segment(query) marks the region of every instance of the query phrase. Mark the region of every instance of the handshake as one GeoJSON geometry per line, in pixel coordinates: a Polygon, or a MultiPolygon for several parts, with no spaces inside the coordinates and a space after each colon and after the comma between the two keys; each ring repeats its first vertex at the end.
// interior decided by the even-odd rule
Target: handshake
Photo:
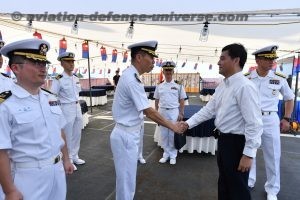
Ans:
{"type": "Polygon", "coordinates": [[[184,121],[180,121],[176,122],[174,125],[173,123],[174,127],[172,130],[176,133],[179,134],[183,134],[189,127],[189,125],[184,121]]]}

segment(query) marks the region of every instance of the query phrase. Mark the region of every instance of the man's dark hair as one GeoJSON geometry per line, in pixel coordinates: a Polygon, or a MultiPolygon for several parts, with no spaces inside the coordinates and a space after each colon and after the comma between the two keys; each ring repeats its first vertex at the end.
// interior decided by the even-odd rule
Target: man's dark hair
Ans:
{"type": "Polygon", "coordinates": [[[23,56],[10,56],[9,59],[8,65],[11,66],[13,64],[19,63],[23,63],[25,59],[23,56]]]}
{"type": "Polygon", "coordinates": [[[247,59],[247,52],[245,48],[242,44],[237,43],[233,43],[233,44],[228,45],[223,48],[222,51],[228,51],[228,55],[233,59],[234,58],[240,58],[239,65],[242,70],[244,66],[247,59]]]}
{"type": "Polygon", "coordinates": [[[137,54],[141,54],[144,55],[147,53],[141,50],[133,50],[135,51],[131,51],[131,60],[134,61],[136,57],[137,54]]]}

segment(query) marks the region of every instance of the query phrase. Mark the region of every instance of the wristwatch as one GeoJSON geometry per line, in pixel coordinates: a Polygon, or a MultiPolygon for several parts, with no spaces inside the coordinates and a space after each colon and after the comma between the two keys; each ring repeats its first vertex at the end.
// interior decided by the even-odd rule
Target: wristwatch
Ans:
{"type": "Polygon", "coordinates": [[[291,122],[291,118],[287,117],[284,117],[282,118],[289,122],[291,122]]]}

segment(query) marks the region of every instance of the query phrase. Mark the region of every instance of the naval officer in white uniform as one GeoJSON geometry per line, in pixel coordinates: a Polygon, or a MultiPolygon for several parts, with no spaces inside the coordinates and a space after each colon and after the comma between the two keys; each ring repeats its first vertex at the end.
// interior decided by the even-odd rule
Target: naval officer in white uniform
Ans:
{"type": "MultiPolygon", "coordinates": [[[[284,132],[289,130],[289,124],[294,105],[294,95],[287,82],[286,78],[282,75],[273,71],[272,68],[274,60],[278,58],[276,52],[278,46],[272,45],[273,46],[268,46],[258,50],[254,53],[257,65],[257,69],[246,75],[256,86],[260,94],[263,125],[262,143],[261,146],[264,158],[267,178],[265,185],[265,190],[267,193],[267,200],[277,200],[277,195],[280,189],[280,158],[281,154],[280,131],[284,132]],[[280,120],[277,113],[278,109],[279,95],[281,93],[285,102],[285,112],[283,118],[280,120]]],[[[253,189],[256,179],[256,162],[254,158],[249,175],[248,186],[253,189]]]]}
{"type": "Polygon", "coordinates": [[[116,200],[132,200],[134,197],[136,185],[136,177],[138,154],[140,139],[140,135],[142,130],[143,116],[142,112],[149,118],[158,123],[174,131],[180,133],[184,131],[178,125],[166,120],[154,109],[149,105],[149,101],[144,90],[144,86],[139,78],[143,73],[152,71],[154,64],[154,57],[158,57],[155,53],[157,46],[157,41],[148,41],[131,45],[128,47],[131,51],[131,59],[132,65],[123,72],[116,88],[112,109],[113,114],[113,118],[116,123],[110,137],[111,146],[116,174],[116,200]]]}
{"type": "Polygon", "coordinates": [[[46,66],[49,62],[45,56],[50,47],[49,43],[44,40],[38,39],[28,39],[11,43],[6,45],[1,49],[0,53],[9,58],[9,65],[16,76],[17,81],[11,88],[11,89],[0,94],[0,125],[1,129],[0,136],[0,183],[7,199],[53,200],[54,199],[61,200],[66,199],[66,181],[65,172],[69,174],[73,172],[73,167],[69,160],[68,152],[64,140],[65,136],[62,130],[65,124],[65,119],[59,106],[59,102],[53,94],[49,91],[41,90],[40,86],[44,84],[47,73],[46,66]]]}
{"type": "MultiPolygon", "coordinates": [[[[184,101],[187,96],[186,95],[183,85],[179,84],[177,81],[173,80],[174,69],[177,65],[172,61],[167,61],[162,63],[163,73],[165,78],[164,82],[160,83],[156,88],[154,93],[155,103],[155,109],[159,111],[159,113],[167,119],[174,122],[182,120],[184,115],[184,101]]],[[[172,130],[160,125],[162,146],[164,150],[163,157],[158,161],[161,163],[166,163],[170,158],[170,165],[176,165],[177,150],[174,144],[174,133],[172,130]]]]}
{"type": "MultiPolygon", "coordinates": [[[[81,165],[86,164],[84,160],[79,158],[78,153],[79,153],[82,129],[83,119],[81,109],[79,102],[79,92],[81,91],[81,87],[79,79],[73,72],[74,68],[75,54],[71,52],[64,52],[58,56],[58,60],[60,61],[63,68],[64,68],[64,72],[56,77],[52,82],[51,91],[58,96],[61,104],[61,108],[66,119],[67,123],[64,130],[66,137],[70,159],[71,162],[77,165],[81,165]]],[[[77,170],[77,168],[74,164],[74,169],[77,170]]]]}

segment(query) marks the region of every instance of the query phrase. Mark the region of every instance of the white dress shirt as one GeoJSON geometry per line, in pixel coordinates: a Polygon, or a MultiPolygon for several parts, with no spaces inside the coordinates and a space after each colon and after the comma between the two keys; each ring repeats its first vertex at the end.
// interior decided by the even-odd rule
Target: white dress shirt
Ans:
{"type": "Polygon", "coordinates": [[[239,72],[223,80],[220,85],[216,88],[215,93],[205,107],[204,107],[190,118],[187,122],[190,128],[191,128],[211,118],[215,117],[215,126],[223,133],[228,133],[245,135],[246,142],[243,154],[255,158],[257,149],[261,143],[261,135],[263,131],[262,116],[260,106],[260,101],[258,92],[254,84],[245,77],[241,72],[239,72]]]}

